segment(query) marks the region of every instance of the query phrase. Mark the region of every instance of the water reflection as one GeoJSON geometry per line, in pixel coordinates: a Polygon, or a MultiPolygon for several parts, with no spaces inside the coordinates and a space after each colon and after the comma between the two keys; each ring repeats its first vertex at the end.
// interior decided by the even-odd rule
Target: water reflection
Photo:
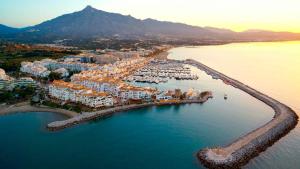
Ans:
{"type": "MultiPolygon", "coordinates": [[[[300,49],[300,42],[271,42],[267,43],[241,43],[216,46],[207,46],[191,48],[176,48],[170,51],[169,58],[176,59],[184,59],[191,58],[199,61],[221,72],[263,92],[290,106],[300,115],[300,49]]],[[[246,168],[266,168],[281,169],[283,168],[298,169],[300,165],[298,158],[300,155],[300,129],[299,124],[293,131],[252,161],[250,163],[246,168]]]]}

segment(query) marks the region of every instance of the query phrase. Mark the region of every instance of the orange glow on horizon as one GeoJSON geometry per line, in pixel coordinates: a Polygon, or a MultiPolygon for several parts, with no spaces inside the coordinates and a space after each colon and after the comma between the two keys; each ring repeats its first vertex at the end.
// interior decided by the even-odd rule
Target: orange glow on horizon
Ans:
{"type": "Polygon", "coordinates": [[[35,0],[27,0],[9,1],[1,2],[0,19],[0,23],[10,26],[17,27],[31,26],[67,13],[81,10],[89,4],[95,8],[109,12],[118,13],[125,15],[130,15],[136,18],[141,19],[150,18],[165,21],[179,22],[202,27],[206,26],[230,29],[236,31],[243,31],[251,29],[258,29],[262,30],[300,32],[300,24],[299,20],[300,16],[300,0],[255,0],[248,1],[234,0],[174,0],[170,1],[152,0],[95,0],[77,0],[73,1],[61,0],[60,1],[46,0],[41,1],[35,0]],[[38,13],[42,13],[42,15],[35,15],[38,13]]]}

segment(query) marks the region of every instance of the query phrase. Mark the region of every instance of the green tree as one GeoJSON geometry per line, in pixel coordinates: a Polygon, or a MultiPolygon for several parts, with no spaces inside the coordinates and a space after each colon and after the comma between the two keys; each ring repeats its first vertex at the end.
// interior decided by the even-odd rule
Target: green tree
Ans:
{"type": "Polygon", "coordinates": [[[61,79],[61,74],[60,73],[52,72],[49,74],[48,80],[49,78],[49,81],[57,80],[61,79]]]}

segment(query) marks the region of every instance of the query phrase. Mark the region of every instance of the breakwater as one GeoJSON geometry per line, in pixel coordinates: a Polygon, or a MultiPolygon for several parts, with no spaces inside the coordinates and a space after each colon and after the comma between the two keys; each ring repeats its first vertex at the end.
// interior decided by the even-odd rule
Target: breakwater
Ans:
{"type": "Polygon", "coordinates": [[[79,124],[85,122],[99,118],[107,117],[108,116],[115,113],[120,112],[136,109],[152,106],[174,105],[184,104],[201,103],[205,103],[208,99],[212,97],[212,95],[210,91],[209,94],[198,100],[182,100],[167,102],[154,102],[139,104],[135,104],[120,106],[102,110],[94,112],[86,113],[81,114],[72,118],[66,120],[53,122],[48,124],[47,127],[49,130],[54,131],[59,130],[79,124]]]}
{"type": "Polygon", "coordinates": [[[192,65],[206,72],[207,74],[212,76],[213,78],[222,80],[223,82],[241,90],[245,92],[268,105],[268,106],[272,107],[275,112],[274,118],[270,121],[264,125],[239,138],[228,145],[222,147],[208,148],[199,151],[197,154],[198,159],[202,162],[203,165],[209,168],[220,168],[224,169],[235,168],[239,168],[247,163],[247,162],[273,144],[283,136],[285,135],[296,126],[298,121],[298,117],[296,113],[290,108],[282,103],[244,84],[221,73],[205,65],[194,60],[190,60],[183,61],[183,63],[192,65]]]}

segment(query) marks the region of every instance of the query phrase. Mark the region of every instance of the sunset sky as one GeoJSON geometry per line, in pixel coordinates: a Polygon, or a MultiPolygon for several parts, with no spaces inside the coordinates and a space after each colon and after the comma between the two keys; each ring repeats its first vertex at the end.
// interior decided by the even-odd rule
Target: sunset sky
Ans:
{"type": "Polygon", "coordinates": [[[110,12],[120,13],[125,15],[129,14],[140,19],[151,18],[161,20],[179,22],[200,26],[210,26],[222,28],[228,28],[237,31],[243,31],[249,29],[261,29],[279,31],[283,31],[300,32],[300,0],[212,0],[1,0],[0,5],[0,23],[10,26],[19,27],[34,25],[44,21],[58,16],[63,14],[81,10],[87,5],[91,5],[96,8],[110,12]]]}

